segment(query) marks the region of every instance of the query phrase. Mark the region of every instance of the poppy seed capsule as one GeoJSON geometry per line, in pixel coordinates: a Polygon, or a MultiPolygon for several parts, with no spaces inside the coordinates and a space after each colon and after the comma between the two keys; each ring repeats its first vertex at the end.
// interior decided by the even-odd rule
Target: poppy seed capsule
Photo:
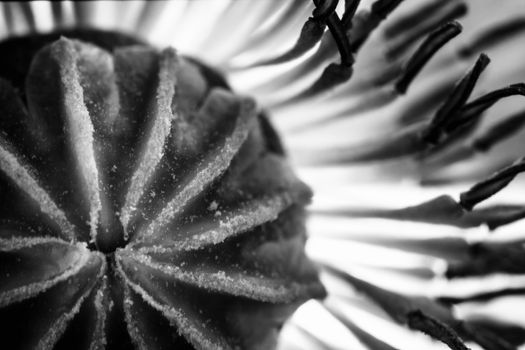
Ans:
{"type": "Polygon", "coordinates": [[[310,200],[311,190],[291,172],[276,134],[253,100],[232,93],[213,70],[177,54],[172,48],[160,51],[144,45],[119,46],[135,42],[123,36],[93,32],[55,39],[56,35],[17,39],[1,44],[4,60],[16,64],[11,68],[3,66],[0,82],[0,328],[4,344],[12,344],[12,349],[125,349],[129,348],[148,349],[269,349],[275,347],[278,330],[295,309],[306,300],[326,295],[316,270],[304,253],[304,207],[310,200]]]}

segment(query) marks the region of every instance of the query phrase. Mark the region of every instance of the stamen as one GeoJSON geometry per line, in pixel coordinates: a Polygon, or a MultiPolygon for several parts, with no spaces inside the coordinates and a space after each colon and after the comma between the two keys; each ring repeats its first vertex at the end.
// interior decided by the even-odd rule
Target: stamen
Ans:
{"type": "Polygon", "coordinates": [[[485,54],[481,54],[472,69],[467,73],[465,77],[461,79],[447,99],[436,113],[423,137],[425,141],[431,144],[437,144],[442,136],[444,127],[448,124],[453,117],[457,115],[458,110],[464,105],[472,92],[480,75],[490,62],[490,59],[485,54]]]}
{"type": "Polygon", "coordinates": [[[341,60],[341,65],[346,67],[350,67],[354,63],[354,59],[352,50],[345,31],[343,26],[337,14],[334,13],[328,18],[327,25],[331,33],[338,48],[340,54],[341,60]]]}
{"type": "Polygon", "coordinates": [[[326,21],[330,15],[335,12],[339,0],[325,0],[320,3],[319,4],[319,0],[314,0],[314,5],[315,3],[316,7],[313,12],[313,17],[316,19],[326,21]]]}
{"type": "Polygon", "coordinates": [[[345,0],[345,10],[341,19],[341,22],[344,28],[348,29],[347,30],[351,28],[352,24],[352,20],[359,6],[360,2],[360,0],[345,0]]]}
{"type": "MultiPolygon", "coordinates": [[[[332,350],[333,348],[334,347],[330,346],[320,339],[310,331],[301,326],[294,323],[291,323],[292,327],[293,325],[301,335],[303,337],[306,339],[308,344],[313,344],[315,347],[315,349],[322,350],[332,350]]],[[[382,349],[377,349],[380,350],[384,350],[382,349]]]]}
{"type": "Polygon", "coordinates": [[[525,158],[521,158],[513,164],[497,172],[487,179],[474,185],[472,188],[465,192],[461,193],[460,198],[460,203],[463,208],[470,210],[477,204],[495,194],[504,188],[520,173],[525,171],[525,158]]]}
{"type": "Polygon", "coordinates": [[[5,3],[1,3],[3,4],[0,4],[2,6],[5,24],[8,34],[14,34],[14,16],[12,6],[12,4],[5,3]]]}
{"type": "Polygon", "coordinates": [[[411,82],[435,53],[449,41],[460,33],[462,29],[461,25],[456,22],[450,22],[439,28],[430,34],[422,44],[418,48],[415,53],[407,63],[403,73],[395,85],[397,91],[402,94],[406,92],[411,82]]]}
{"type": "Polygon", "coordinates": [[[379,339],[362,329],[353,322],[349,317],[345,316],[343,312],[337,306],[332,303],[325,301],[323,305],[329,313],[333,316],[339,321],[348,329],[362,342],[370,349],[381,350],[398,350],[379,339]]]}
{"type": "Polygon", "coordinates": [[[503,41],[511,37],[520,33],[525,30],[525,18],[517,18],[499,23],[488,29],[484,32],[480,34],[469,44],[461,48],[458,53],[460,57],[467,57],[475,53],[494,45],[499,44],[503,41]]]}
{"type": "Polygon", "coordinates": [[[29,27],[29,30],[32,32],[36,30],[36,23],[34,13],[29,2],[21,2],[17,4],[20,8],[23,15],[26,23],[29,27]]]}
{"type": "Polygon", "coordinates": [[[353,72],[353,68],[351,66],[347,66],[340,64],[332,63],[326,67],[317,81],[315,81],[313,85],[298,96],[294,101],[297,99],[301,99],[311,97],[321,92],[326,91],[347,81],[351,76],[353,72]]]}
{"type": "MultiPolygon", "coordinates": [[[[525,207],[518,205],[496,205],[471,211],[467,211],[451,197],[447,195],[442,195],[419,204],[399,209],[388,210],[375,208],[355,210],[351,209],[337,210],[338,209],[322,210],[310,210],[314,213],[319,213],[323,215],[336,216],[341,216],[355,218],[380,218],[437,224],[454,226],[462,228],[478,227],[485,224],[490,230],[494,230],[499,227],[516,221],[525,217],[525,207]]],[[[442,244],[434,241],[429,243],[427,238],[423,244],[436,248],[442,244]]],[[[401,246],[405,250],[410,249],[411,243],[403,242],[401,246]]],[[[393,245],[397,244],[390,241],[383,240],[383,244],[393,245]]],[[[444,243],[450,250],[453,243],[448,241],[444,243]]],[[[430,252],[426,251],[423,253],[427,254],[430,252]]]]}
{"type": "Polygon", "coordinates": [[[372,4],[371,10],[371,14],[375,17],[384,20],[391,12],[397,8],[397,6],[404,0],[379,0],[372,4]]]}
{"type": "MultiPolygon", "coordinates": [[[[345,22],[341,21],[335,11],[327,17],[327,25],[337,46],[341,60],[340,64],[332,63],[326,67],[319,78],[306,90],[288,102],[295,102],[298,100],[311,97],[320,93],[331,89],[349,80],[353,72],[354,54],[366,40],[371,32],[386,18],[388,14],[396,8],[402,0],[379,0],[374,3],[368,16],[359,28],[357,28],[355,33],[348,33],[347,31],[351,25],[349,15],[356,10],[351,7],[345,19],[345,22]],[[350,43],[348,36],[352,37],[350,43]]],[[[317,7],[320,0],[313,0],[317,7]]]]}
{"type": "Polygon", "coordinates": [[[456,116],[447,125],[443,127],[443,133],[446,134],[446,138],[432,148],[427,150],[422,156],[423,159],[445,154],[445,159],[441,158],[440,162],[444,161],[449,164],[457,161],[466,159],[474,155],[478,152],[485,152],[494,144],[506,138],[519,130],[519,126],[522,123],[520,115],[514,116],[490,129],[479,139],[474,140],[472,144],[456,147],[456,142],[470,134],[475,130],[480,122],[483,112],[492,106],[501,99],[507,97],[517,95],[525,95],[525,84],[521,83],[512,85],[508,87],[493,91],[465,105],[456,116]],[[514,125],[518,125],[518,129],[508,129],[514,125]],[[444,153],[450,151],[451,147],[455,147],[452,152],[444,153]],[[487,141],[486,137],[490,137],[487,141]]]}
{"type": "Polygon", "coordinates": [[[281,56],[255,64],[256,65],[263,65],[281,63],[300,56],[313,47],[318,41],[324,37],[324,27],[327,25],[332,37],[327,40],[323,40],[321,47],[314,55],[307,60],[290,71],[273,80],[266,85],[272,89],[276,86],[300,79],[314,67],[317,67],[331,57],[333,43],[329,40],[333,39],[337,48],[341,60],[340,64],[333,63],[326,67],[320,77],[308,88],[294,97],[280,102],[283,104],[289,104],[301,99],[310,97],[347,81],[352,74],[352,66],[354,62],[353,54],[351,46],[347,36],[347,28],[343,24],[335,11],[337,5],[337,1],[329,1],[313,0],[316,7],[313,12],[313,18],[310,18],[303,27],[301,34],[294,47],[281,56]]]}
{"type": "Polygon", "coordinates": [[[432,87],[421,92],[424,93],[412,101],[408,101],[405,105],[401,107],[402,109],[400,113],[399,122],[403,125],[410,125],[422,119],[428,111],[438,106],[449,96],[450,92],[456,84],[455,80],[448,78],[434,83],[432,87]]]}
{"type": "Polygon", "coordinates": [[[418,20],[422,18],[426,18],[430,14],[434,14],[438,12],[441,8],[447,5],[454,0],[434,0],[434,1],[426,3],[419,7],[413,12],[401,17],[392,23],[390,24],[386,24],[384,31],[385,38],[390,39],[394,38],[401,34],[414,25],[418,20]]]}
{"type": "Polygon", "coordinates": [[[396,321],[401,324],[406,324],[410,327],[424,331],[431,336],[442,341],[453,341],[456,345],[462,343],[458,336],[448,327],[453,327],[460,324],[453,315],[450,309],[446,306],[427,298],[421,297],[411,297],[399,294],[376,286],[330,266],[324,266],[330,273],[348,283],[375,302],[388,314],[396,321]],[[433,321],[429,325],[428,321],[431,317],[433,321]],[[418,313],[426,314],[420,318],[418,313]]]}
{"type": "MultiPolygon", "coordinates": [[[[289,1],[283,2],[282,11],[272,20],[270,24],[265,25],[264,30],[256,32],[248,38],[242,48],[239,48],[239,53],[246,52],[261,52],[263,53],[268,50],[262,50],[266,47],[273,47],[281,42],[282,37],[287,37],[290,31],[295,31],[294,22],[298,17],[304,18],[304,0],[293,0],[289,1]]],[[[237,68],[244,69],[249,67],[250,65],[246,66],[237,67],[237,68]]],[[[232,67],[234,70],[236,67],[232,67]]]]}
{"type": "Polygon", "coordinates": [[[393,60],[399,57],[407,51],[418,40],[427,33],[437,27],[462,16],[467,12],[467,5],[461,1],[454,1],[448,3],[448,4],[431,15],[430,17],[424,16],[422,22],[416,26],[410,25],[405,28],[409,28],[405,34],[401,33],[400,32],[398,40],[390,39],[393,43],[386,52],[386,56],[390,59],[393,60]]]}
{"type": "Polygon", "coordinates": [[[453,349],[468,349],[456,333],[463,337],[473,340],[486,349],[497,350],[507,350],[516,349],[499,336],[493,333],[478,332],[475,324],[469,321],[458,320],[453,314],[449,306],[425,297],[409,297],[380,288],[330,266],[323,266],[326,270],[335,276],[350,284],[360,292],[366,295],[384,309],[393,319],[402,324],[406,324],[413,329],[419,329],[434,338],[442,341],[453,349]]]}
{"type": "Polygon", "coordinates": [[[451,121],[445,128],[447,132],[449,132],[457,128],[473,122],[480,117],[482,113],[503,98],[519,95],[525,96],[525,83],[520,83],[511,85],[505,88],[499,89],[491,92],[465,105],[461,110],[460,116],[451,121]]]}
{"type": "Polygon", "coordinates": [[[58,25],[56,26],[61,26],[64,24],[65,20],[65,16],[64,12],[63,3],[61,2],[51,2],[51,8],[53,17],[53,21],[58,25]]]}
{"type": "Polygon", "coordinates": [[[307,89],[292,99],[285,102],[287,103],[294,102],[301,99],[310,97],[347,81],[352,74],[352,66],[354,62],[353,53],[347,35],[346,30],[344,26],[336,12],[332,2],[324,3],[320,4],[320,0],[313,0],[316,6],[315,15],[318,6],[324,6],[316,13],[324,19],[339,52],[341,61],[340,64],[332,63],[324,69],[320,77],[307,89]],[[333,12],[328,13],[329,9],[333,12]]]}
{"type": "Polygon", "coordinates": [[[500,289],[495,291],[478,293],[476,294],[464,296],[451,296],[441,297],[437,298],[438,301],[445,304],[457,304],[465,302],[484,302],[499,298],[501,297],[517,295],[523,295],[525,292],[525,287],[518,287],[516,288],[508,288],[500,289]]]}
{"type": "MultiPolygon", "coordinates": [[[[326,123],[330,121],[369,110],[381,107],[391,102],[400,95],[405,93],[412,81],[425,65],[438,50],[450,40],[461,32],[461,25],[456,22],[451,22],[438,29],[429,35],[416,51],[407,63],[403,71],[394,86],[394,91],[386,90],[377,88],[372,97],[362,98],[361,102],[351,108],[341,112],[333,116],[321,119],[310,123],[304,122],[300,128],[293,131],[300,131],[314,127],[321,123],[326,123]]],[[[333,74],[333,77],[326,77],[322,79],[327,81],[340,79],[343,83],[345,78],[342,73],[337,71],[333,72],[328,70],[330,66],[325,70],[324,74],[333,74]]],[[[320,86],[313,86],[319,91],[330,88],[330,85],[320,86]]],[[[332,70],[341,69],[340,66],[331,64],[335,66],[332,70]]],[[[394,78],[385,81],[380,85],[385,85],[394,78]]],[[[321,84],[321,78],[316,84],[321,84]]],[[[306,96],[306,93],[300,97],[306,96]]],[[[412,110],[410,114],[413,115],[412,110]]]]}
{"type": "Polygon", "coordinates": [[[353,26],[350,35],[352,52],[357,52],[368,38],[371,32],[375,30],[379,25],[403,0],[379,0],[372,4],[371,11],[360,26],[353,26]]]}
{"type": "Polygon", "coordinates": [[[520,111],[522,112],[517,113],[494,125],[479,136],[473,141],[472,146],[474,149],[483,152],[490,150],[494,145],[508,138],[516,133],[522,129],[525,125],[525,111],[520,111]]]}
{"type": "Polygon", "coordinates": [[[476,119],[469,123],[455,129],[447,129],[447,133],[444,134],[437,145],[427,143],[423,146],[427,148],[416,157],[425,165],[444,166],[458,161],[467,159],[473,152],[467,148],[469,147],[458,146],[458,142],[461,142],[471,135],[475,131],[478,126],[480,119],[476,119]]]}
{"type": "Polygon", "coordinates": [[[418,330],[446,344],[453,350],[468,350],[468,349],[456,333],[451,328],[435,319],[425,314],[419,310],[408,312],[407,318],[409,327],[413,329],[418,330]]]}
{"type": "Polygon", "coordinates": [[[478,212],[482,218],[484,218],[488,228],[492,231],[498,228],[498,227],[506,225],[525,218],[525,207],[508,205],[509,206],[495,206],[483,209],[472,211],[472,213],[478,212]]]}
{"type": "Polygon", "coordinates": [[[498,333],[491,332],[484,328],[477,326],[472,322],[463,324],[464,332],[468,334],[471,339],[480,345],[483,349],[492,350],[515,350],[519,347],[511,344],[501,335],[498,333]]]}
{"type": "Polygon", "coordinates": [[[283,63],[292,60],[301,56],[314,47],[321,39],[325,31],[326,24],[321,20],[314,18],[309,18],[302,28],[300,35],[293,47],[281,55],[261,62],[256,63],[252,66],[263,66],[283,63]]]}
{"type": "Polygon", "coordinates": [[[95,9],[96,4],[81,1],[79,2],[73,2],[73,11],[75,16],[75,20],[78,26],[85,27],[90,26],[94,17],[96,8],[95,9]]]}
{"type": "MultiPolygon", "coordinates": [[[[249,51],[247,48],[259,36],[273,37],[267,33],[273,34],[277,31],[272,31],[268,22],[276,21],[279,25],[284,24],[272,16],[278,13],[282,14],[281,10],[286,10],[286,5],[294,2],[294,0],[282,2],[262,1],[251,4],[243,4],[243,2],[231,2],[229,7],[233,21],[226,17],[221,15],[221,20],[225,23],[232,23],[244,17],[239,26],[236,26],[237,29],[233,34],[230,26],[216,24],[213,35],[209,35],[208,37],[200,47],[210,47],[214,50],[220,46],[221,51],[220,58],[217,62],[224,70],[234,70],[239,67],[233,62],[237,56],[249,51]],[[220,41],[214,40],[220,37],[229,37],[228,46],[224,46],[220,41]],[[265,30],[258,30],[263,28],[265,30]]],[[[283,29],[282,33],[289,33],[283,29]]],[[[287,21],[291,17],[285,17],[287,21]]]]}
{"type": "Polygon", "coordinates": [[[521,274],[525,273],[525,250],[522,244],[507,243],[509,244],[493,245],[483,244],[473,245],[472,248],[471,258],[467,260],[451,264],[446,271],[446,278],[452,278],[474,276],[482,276],[494,273],[521,274]]]}
{"type": "MultiPolygon", "coordinates": [[[[346,66],[351,66],[354,61],[352,53],[345,29],[339,17],[335,11],[335,6],[333,6],[334,1],[323,1],[320,6],[320,0],[313,0],[316,6],[316,10],[314,10],[314,16],[317,8],[322,8],[319,12],[325,19],[327,25],[331,33],[339,51],[341,58],[341,65],[346,66]],[[332,10],[333,12],[327,13],[328,10],[332,10]]],[[[335,1],[335,5],[337,5],[337,1],[335,1]]]]}
{"type": "Polygon", "coordinates": [[[143,4],[140,10],[140,15],[136,22],[136,32],[143,33],[146,35],[152,32],[152,27],[153,29],[157,23],[158,25],[158,20],[161,15],[168,3],[169,2],[163,1],[148,1],[143,4]]]}

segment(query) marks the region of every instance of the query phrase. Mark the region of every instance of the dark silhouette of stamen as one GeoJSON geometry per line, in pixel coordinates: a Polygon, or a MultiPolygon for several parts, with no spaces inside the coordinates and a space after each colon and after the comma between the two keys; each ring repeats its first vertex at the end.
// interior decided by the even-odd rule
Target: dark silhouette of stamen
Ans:
{"type": "Polygon", "coordinates": [[[309,18],[305,23],[295,44],[286,52],[276,57],[253,64],[253,66],[262,66],[283,63],[299,57],[315,46],[321,39],[324,33],[326,26],[323,21],[313,18],[309,18]]]}
{"type": "Polygon", "coordinates": [[[29,2],[21,2],[16,5],[20,6],[21,11],[23,14],[25,18],[26,22],[29,26],[30,30],[32,31],[36,30],[36,23],[34,13],[31,8],[31,6],[29,2]]]}
{"type": "MultiPolygon", "coordinates": [[[[310,97],[339,85],[349,80],[353,72],[354,54],[366,40],[371,32],[403,1],[401,0],[378,0],[372,6],[371,10],[368,14],[359,28],[353,28],[350,22],[350,15],[354,13],[357,7],[358,3],[351,3],[348,8],[344,22],[340,19],[335,10],[327,16],[326,23],[339,52],[340,58],[340,64],[332,63],[325,68],[321,75],[311,86],[288,102],[294,102],[301,99],[310,97]],[[347,31],[351,26],[356,32],[347,31]]],[[[313,0],[316,7],[321,5],[321,0],[313,0]]],[[[325,16],[328,10],[324,10],[320,12],[325,16]]],[[[327,5],[327,9],[332,7],[327,5]]]]}
{"type": "Polygon", "coordinates": [[[504,88],[493,91],[465,105],[461,111],[460,116],[451,121],[447,126],[447,131],[457,128],[470,123],[474,120],[479,118],[482,114],[485,111],[501,99],[508,97],[519,95],[525,96],[525,83],[517,83],[504,88]]]}
{"type": "Polygon", "coordinates": [[[334,11],[329,17],[327,21],[327,25],[333,37],[338,49],[341,59],[341,65],[346,67],[350,67],[354,62],[353,52],[352,51],[347,37],[346,32],[337,14],[334,11]]]}
{"type": "Polygon", "coordinates": [[[360,341],[368,346],[368,348],[376,350],[397,350],[397,349],[379,339],[373,335],[360,328],[347,317],[337,308],[329,303],[325,303],[324,305],[327,311],[338,320],[357,337],[360,341]]]}
{"type": "Polygon", "coordinates": [[[352,52],[357,52],[368,38],[371,32],[375,30],[379,25],[403,0],[377,0],[372,6],[370,13],[366,16],[362,18],[363,22],[360,27],[355,26],[350,34],[351,40],[351,46],[352,52]]]}
{"type": "Polygon", "coordinates": [[[424,4],[415,11],[401,17],[394,22],[386,25],[384,30],[384,34],[387,39],[391,39],[403,33],[409,28],[413,27],[414,23],[418,21],[419,19],[428,17],[429,14],[434,14],[441,8],[445,6],[449,3],[455,0],[436,0],[424,4]]]}
{"type": "Polygon", "coordinates": [[[517,295],[521,295],[525,294],[525,288],[507,288],[489,292],[483,292],[470,295],[462,297],[440,297],[436,299],[445,304],[457,304],[470,301],[475,302],[484,302],[492,300],[500,297],[517,295]]]}
{"type": "Polygon", "coordinates": [[[525,125],[525,111],[521,111],[497,123],[487,130],[473,141],[473,148],[480,151],[485,152],[489,150],[496,144],[508,138],[516,133],[522,129],[525,125]]]}
{"type": "Polygon", "coordinates": [[[63,3],[61,2],[52,2],[51,4],[51,8],[54,22],[60,25],[63,25],[65,19],[64,18],[64,14],[63,3]]]}
{"type": "Polygon", "coordinates": [[[313,17],[316,19],[326,21],[331,14],[334,13],[337,7],[339,1],[337,0],[325,0],[321,1],[315,0],[314,3],[316,7],[313,12],[313,17]]]}
{"type": "Polygon", "coordinates": [[[346,0],[345,3],[345,10],[341,19],[342,24],[347,30],[351,28],[352,22],[352,20],[359,6],[360,2],[360,0],[346,0]]]}
{"type": "Polygon", "coordinates": [[[460,1],[456,2],[450,2],[443,7],[439,9],[429,17],[425,17],[414,22],[420,24],[408,26],[407,33],[401,33],[396,40],[392,39],[393,43],[391,47],[387,50],[386,55],[389,59],[393,60],[405,54],[407,50],[411,48],[415,42],[435,28],[460,17],[466,14],[467,10],[466,4],[460,1]]]}
{"type": "Polygon", "coordinates": [[[454,263],[450,264],[446,272],[446,278],[452,278],[474,276],[481,276],[496,273],[521,274],[525,273],[525,249],[519,244],[511,244],[492,245],[482,244],[474,245],[471,256],[469,260],[454,263]]]}
{"type": "Polygon", "coordinates": [[[465,104],[467,100],[470,96],[479,77],[491,60],[485,54],[481,54],[473,67],[460,81],[449,96],[438,110],[430,124],[428,129],[424,136],[425,141],[431,144],[437,144],[441,138],[444,128],[457,113],[461,107],[465,104]]]}
{"type": "Polygon", "coordinates": [[[345,82],[352,76],[353,70],[351,66],[342,65],[342,64],[332,63],[326,67],[318,80],[309,88],[302,93],[298,98],[306,98],[314,95],[323,91],[325,91],[345,82]]]}
{"type": "Polygon", "coordinates": [[[525,18],[521,17],[499,23],[486,30],[473,39],[472,42],[459,50],[459,57],[467,57],[476,52],[478,52],[493,45],[498,44],[507,39],[509,39],[513,36],[519,34],[525,30],[525,18]]]}
{"type": "Polygon", "coordinates": [[[525,170],[525,158],[521,158],[513,164],[497,172],[487,179],[476,184],[466,192],[461,193],[460,198],[460,203],[465,209],[470,210],[478,203],[490,197],[508,185],[514,178],[517,175],[525,170]]]}
{"type": "Polygon", "coordinates": [[[517,346],[515,346],[506,341],[506,339],[503,339],[501,335],[496,333],[491,332],[486,329],[483,329],[471,323],[463,323],[464,332],[470,336],[468,337],[480,345],[483,349],[488,350],[517,350],[517,346]]]}
{"type": "Polygon", "coordinates": [[[418,310],[410,312],[407,316],[409,327],[413,329],[418,330],[442,342],[447,345],[453,350],[468,350],[468,349],[456,333],[451,328],[435,319],[418,310]]]}
{"type": "Polygon", "coordinates": [[[477,342],[483,349],[492,350],[517,350],[520,345],[525,341],[525,330],[518,326],[508,325],[504,323],[494,322],[490,322],[490,320],[473,320],[464,325],[465,332],[469,334],[469,338],[477,342]]]}
{"type": "Polygon", "coordinates": [[[372,14],[376,17],[381,19],[385,19],[403,0],[379,0],[372,4],[371,11],[372,14]]]}
{"type": "Polygon", "coordinates": [[[428,36],[424,42],[420,45],[414,54],[407,63],[403,73],[395,85],[397,91],[402,94],[406,92],[411,82],[421,70],[428,61],[432,58],[435,53],[449,41],[460,33],[462,29],[461,25],[456,22],[450,22],[439,28],[430,34],[428,36]]]}

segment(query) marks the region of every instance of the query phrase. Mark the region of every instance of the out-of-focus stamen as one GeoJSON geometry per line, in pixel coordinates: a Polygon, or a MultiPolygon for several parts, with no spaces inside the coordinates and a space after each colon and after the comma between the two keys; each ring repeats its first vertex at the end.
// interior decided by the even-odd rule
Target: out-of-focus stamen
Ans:
{"type": "Polygon", "coordinates": [[[415,53],[407,63],[403,73],[395,85],[397,91],[402,94],[406,92],[411,82],[435,53],[449,41],[460,33],[462,29],[461,25],[456,22],[450,22],[439,28],[430,34],[426,39],[419,47],[415,53]]]}
{"type": "Polygon", "coordinates": [[[525,158],[521,158],[513,164],[497,172],[487,179],[474,185],[472,188],[465,192],[461,193],[460,198],[460,203],[465,209],[470,210],[477,204],[495,194],[505,187],[520,173],[525,171],[525,158]]]}
{"type": "Polygon", "coordinates": [[[442,135],[443,129],[457,113],[460,108],[464,105],[472,92],[480,75],[490,62],[490,59],[485,54],[481,54],[473,67],[466,75],[456,86],[452,92],[436,113],[424,137],[427,142],[431,144],[437,144],[442,135]]]}

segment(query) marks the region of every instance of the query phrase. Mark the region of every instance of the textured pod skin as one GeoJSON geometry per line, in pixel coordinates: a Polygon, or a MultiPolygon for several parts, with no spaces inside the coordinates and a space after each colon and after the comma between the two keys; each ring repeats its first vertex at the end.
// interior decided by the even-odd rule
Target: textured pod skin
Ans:
{"type": "Polygon", "coordinates": [[[147,349],[272,349],[281,324],[305,299],[324,297],[325,291],[311,262],[304,255],[304,206],[312,196],[309,188],[296,178],[286,162],[277,135],[251,99],[234,95],[215,72],[168,49],[159,51],[117,34],[64,33],[82,40],[46,36],[1,44],[3,59],[0,86],[0,329],[4,344],[12,344],[12,349],[126,349],[130,348],[147,349]]]}

